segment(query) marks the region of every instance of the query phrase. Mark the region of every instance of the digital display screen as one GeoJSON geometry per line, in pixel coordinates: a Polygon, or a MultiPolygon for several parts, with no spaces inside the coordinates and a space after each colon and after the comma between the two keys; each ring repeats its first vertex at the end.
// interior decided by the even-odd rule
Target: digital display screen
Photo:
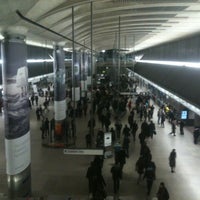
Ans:
{"type": "Polygon", "coordinates": [[[181,119],[187,119],[188,117],[188,111],[185,110],[181,112],[181,119]]]}

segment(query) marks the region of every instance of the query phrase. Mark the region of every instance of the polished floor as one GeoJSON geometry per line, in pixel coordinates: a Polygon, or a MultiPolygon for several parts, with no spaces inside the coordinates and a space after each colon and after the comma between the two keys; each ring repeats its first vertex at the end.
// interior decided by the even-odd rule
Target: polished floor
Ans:
{"type": "MultiPolygon", "coordinates": [[[[156,179],[153,185],[151,195],[149,199],[153,199],[158,189],[160,182],[164,182],[170,194],[170,200],[200,200],[200,144],[195,145],[193,144],[192,127],[185,127],[185,135],[179,135],[179,127],[177,127],[177,132],[176,136],[169,135],[171,128],[170,124],[166,121],[165,128],[161,128],[156,124],[157,134],[153,139],[148,139],[147,143],[151,150],[153,156],[153,160],[156,164],[157,168],[156,175],[156,179]],[[175,148],[177,152],[177,165],[175,173],[171,173],[168,163],[168,158],[170,151],[175,148]]],[[[32,188],[33,196],[37,197],[42,196],[46,196],[46,199],[64,200],[71,195],[72,200],[79,200],[88,199],[88,182],[86,178],[86,172],[89,165],[93,158],[93,156],[63,155],[63,149],[51,148],[46,148],[42,146],[40,129],[39,131],[40,123],[36,120],[35,107],[31,110],[31,119],[30,123],[31,127],[31,152],[32,188]]],[[[124,174],[121,182],[119,195],[121,200],[141,200],[146,199],[146,182],[144,181],[139,185],[136,183],[137,179],[137,174],[135,171],[135,162],[139,155],[140,145],[137,137],[135,144],[131,139],[130,150],[130,155],[124,167],[124,174]]],[[[0,118],[0,199],[3,199],[2,195],[7,193],[4,140],[3,114],[0,118]]],[[[113,199],[113,184],[110,170],[114,162],[114,158],[108,158],[104,160],[103,174],[106,184],[106,190],[108,195],[108,199],[113,199]]],[[[85,147],[85,136],[87,132],[87,122],[89,118],[89,114],[87,117],[78,118],[76,122],[77,126],[77,136],[76,147],[79,148],[85,147]]],[[[53,111],[53,103],[47,116],[51,118],[53,111]]],[[[156,123],[157,119],[156,113],[158,108],[155,104],[154,121],[156,123]]],[[[123,124],[127,123],[127,119],[128,113],[122,119],[123,124]]],[[[95,131],[101,126],[96,119],[97,123],[95,131]]],[[[139,125],[142,123],[137,120],[139,125]]]]}

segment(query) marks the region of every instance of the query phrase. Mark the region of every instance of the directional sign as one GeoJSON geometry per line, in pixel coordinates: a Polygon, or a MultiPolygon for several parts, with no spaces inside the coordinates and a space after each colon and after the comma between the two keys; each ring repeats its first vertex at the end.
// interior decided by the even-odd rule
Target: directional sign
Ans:
{"type": "Polygon", "coordinates": [[[73,155],[102,155],[104,154],[103,149],[64,149],[63,152],[64,154],[73,155]]]}

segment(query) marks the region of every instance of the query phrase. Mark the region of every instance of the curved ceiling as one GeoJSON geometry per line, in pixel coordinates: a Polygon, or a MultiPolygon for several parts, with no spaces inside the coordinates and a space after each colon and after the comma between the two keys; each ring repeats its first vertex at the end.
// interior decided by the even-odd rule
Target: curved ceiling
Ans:
{"type": "MultiPolygon", "coordinates": [[[[22,19],[17,15],[16,10],[19,10],[21,14],[27,18],[48,28],[68,38],[72,39],[72,9],[74,12],[74,35],[75,41],[90,48],[91,44],[91,4],[93,12],[92,18],[93,22],[93,48],[99,51],[105,49],[111,49],[115,48],[139,50],[190,35],[200,31],[200,0],[112,0],[5,0],[0,0],[0,27],[2,33],[9,27],[23,26],[27,28],[27,41],[32,41],[46,45],[52,44],[52,42],[59,42],[65,39],[48,31],[27,22],[22,19]]],[[[72,41],[66,40],[66,47],[72,48],[72,41]]],[[[80,47],[78,44],[76,48],[80,47]]]]}

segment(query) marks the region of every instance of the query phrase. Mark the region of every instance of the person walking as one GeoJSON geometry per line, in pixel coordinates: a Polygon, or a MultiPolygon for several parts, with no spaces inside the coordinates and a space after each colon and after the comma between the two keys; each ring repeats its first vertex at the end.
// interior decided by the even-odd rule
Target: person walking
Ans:
{"type": "Polygon", "coordinates": [[[163,110],[161,113],[161,119],[160,117],[161,123],[161,127],[164,128],[165,126],[164,122],[165,124],[165,117],[166,119],[165,112],[163,110]]]}
{"type": "Polygon", "coordinates": [[[149,134],[152,140],[153,138],[153,136],[156,132],[155,128],[156,130],[155,125],[151,119],[149,126],[149,134]]]}
{"type": "Polygon", "coordinates": [[[130,140],[128,136],[124,136],[123,143],[123,148],[125,151],[127,159],[129,156],[129,146],[130,140]]]}
{"type": "Polygon", "coordinates": [[[49,125],[49,120],[46,116],[45,123],[45,136],[49,138],[49,132],[50,134],[49,125]]]}
{"type": "Polygon", "coordinates": [[[116,163],[112,166],[111,170],[113,182],[114,195],[116,196],[118,194],[120,185],[120,181],[122,176],[122,172],[121,167],[119,162],[117,163],[116,163]]]}
{"type": "Polygon", "coordinates": [[[194,145],[195,144],[199,143],[198,142],[199,137],[200,135],[200,131],[198,127],[195,127],[194,131],[193,132],[194,145]]]}
{"type": "Polygon", "coordinates": [[[160,200],[169,200],[169,194],[167,188],[166,188],[164,183],[162,182],[161,181],[157,194],[157,199],[160,200]]]}
{"type": "Polygon", "coordinates": [[[147,164],[146,169],[145,167],[145,172],[143,178],[144,179],[146,179],[147,189],[147,196],[149,196],[150,195],[153,184],[153,182],[156,178],[156,166],[154,162],[150,160],[147,164]]]}
{"type": "Polygon", "coordinates": [[[172,132],[169,134],[174,134],[172,135],[176,136],[176,120],[174,120],[171,122],[172,132]]]}
{"type": "Polygon", "coordinates": [[[143,156],[140,156],[138,160],[137,160],[135,165],[135,169],[138,174],[139,175],[137,180],[137,184],[139,184],[142,179],[142,176],[144,172],[145,165],[145,161],[143,156]]]}
{"type": "Polygon", "coordinates": [[[185,124],[183,120],[182,119],[179,123],[180,129],[180,134],[183,135],[184,135],[184,128],[185,124]]]}
{"type": "Polygon", "coordinates": [[[138,124],[136,123],[136,119],[133,123],[131,131],[131,133],[133,137],[133,141],[135,142],[136,136],[135,138],[136,134],[136,133],[138,129],[138,124]]]}
{"type": "Polygon", "coordinates": [[[170,154],[169,157],[169,165],[171,169],[171,172],[174,173],[175,172],[176,162],[176,151],[177,150],[173,149],[170,154]]]}

